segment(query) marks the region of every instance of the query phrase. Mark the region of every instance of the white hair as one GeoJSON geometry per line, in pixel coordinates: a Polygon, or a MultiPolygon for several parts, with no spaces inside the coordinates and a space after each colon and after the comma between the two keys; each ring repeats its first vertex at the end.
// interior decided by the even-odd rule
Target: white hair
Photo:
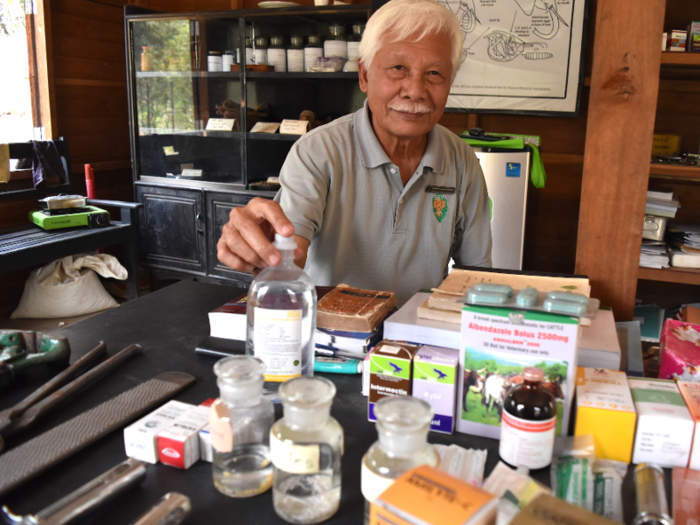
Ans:
{"type": "Polygon", "coordinates": [[[463,38],[461,28],[454,13],[443,4],[433,0],[391,0],[373,14],[368,21],[358,50],[359,58],[368,70],[377,52],[383,43],[407,40],[417,42],[428,36],[443,33],[451,40],[452,81],[461,65],[462,43],[463,38]]]}

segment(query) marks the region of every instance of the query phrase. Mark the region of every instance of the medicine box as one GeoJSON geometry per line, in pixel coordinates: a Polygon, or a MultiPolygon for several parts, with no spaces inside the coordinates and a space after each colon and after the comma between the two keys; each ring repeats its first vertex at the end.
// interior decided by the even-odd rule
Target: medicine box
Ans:
{"type": "Polygon", "coordinates": [[[628,379],[624,372],[604,369],[579,367],[577,371],[575,435],[593,435],[597,458],[610,459],[630,463],[634,444],[635,424],[637,416],[628,383],[628,379]]]}
{"type": "Polygon", "coordinates": [[[700,21],[694,21],[689,24],[686,45],[687,50],[691,52],[700,52],[700,21]]]}
{"type": "Polygon", "coordinates": [[[381,494],[370,506],[370,525],[388,525],[392,524],[411,525],[483,525],[495,523],[498,500],[496,496],[430,466],[424,465],[415,468],[402,475],[381,494]]]}
{"type": "Polygon", "coordinates": [[[431,430],[446,433],[452,433],[454,429],[455,419],[456,381],[459,368],[459,352],[454,349],[424,345],[416,353],[413,360],[413,374],[412,395],[427,402],[433,407],[434,413],[431,423],[431,430]]]}
{"type": "Polygon", "coordinates": [[[633,458],[633,463],[652,462],[664,467],[686,467],[689,461],[693,432],[695,424],[674,381],[658,379],[640,378],[629,378],[629,383],[637,414],[637,425],[633,458]]]}
{"type": "Polygon", "coordinates": [[[688,467],[696,470],[700,470],[700,383],[682,381],[678,381],[677,386],[694,421],[694,431],[690,457],[688,467]]]}
{"type": "Polygon", "coordinates": [[[195,407],[194,405],[172,400],[124,429],[124,439],[126,456],[155,465],[158,461],[157,440],[157,434],[168,426],[187,411],[195,407]]]}
{"type": "Polygon", "coordinates": [[[666,379],[700,382],[700,326],[671,319],[667,319],[664,323],[660,338],[660,355],[659,378],[666,379]]]}
{"type": "Polygon", "coordinates": [[[663,134],[653,134],[652,155],[655,156],[671,156],[680,151],[680,146],[681,138],[679,135],[663,134]]]}
{"type": "Polygon", "coordinates": [[[209,425],[208,424],[203,428],[199,432],[200,459],[207,462],[213,462],[213,452],[211,442],[211,437],[209,425]]]}
{"type": "Polygon", "coordinates": [[[198,405],[180,416],[167,427],[158,434],[157,443],[159,461],[178,468],[186,469],[200,459],[200,452],[199,431],[207,425],[209,420],[209,406],[198,405]]]}
{"type": "Polygon", "coordinates": [[[667,50],[671,52],[686,52],[686,41],[688,33],[686,30],[673,30],[668,33],[668,37],[667,50]]]}
{"type": "Polygon", "coordinates": [[[375,347],[370,356],[369,394],[368,399],[368,420],[376,421],[374,414],[374,406],[381,398],[389,396],[407,396],[412,394],[411,383],[412,359],[421,346],[403,342],[384,340],[375,347]]]}

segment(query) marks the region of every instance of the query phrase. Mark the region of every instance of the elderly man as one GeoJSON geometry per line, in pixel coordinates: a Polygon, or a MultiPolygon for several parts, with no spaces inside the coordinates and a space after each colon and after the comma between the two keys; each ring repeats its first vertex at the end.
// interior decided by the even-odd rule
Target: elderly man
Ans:
{"type": "Polygon", "coordinates": [[[359,50],[359,85],[368,96],[363,108],[306,134],[294,144],[280,172],[281,188],[274,201],[253,198],[247,206],[233,209],[218,244],[218,259],[232,268],[248,272],[280,263],[280,253],[270,244],[275,232],[288,236],[294,234],[298,245],[295,257],[297,264],[305,269],[316,285],[334,285],[342,282],[363,288],[395,291],[400,305],[419,289],[435,287],[445,278],[450,259],[467,266],[491,266],[491,240],[487,191],[479,163],[471,148],[455,135],[437,123],[443,113],[452,81],[460,65],[462,32],[452,12],[433,0],[390,0],[369,19],[359,50]]]}

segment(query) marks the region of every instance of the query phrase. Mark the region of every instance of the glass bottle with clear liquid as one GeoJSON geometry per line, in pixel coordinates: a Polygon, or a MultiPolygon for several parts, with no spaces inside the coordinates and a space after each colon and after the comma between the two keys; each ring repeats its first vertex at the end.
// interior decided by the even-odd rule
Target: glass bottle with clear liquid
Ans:
{"type": "Polygon", "coordinates": [[[314,377],[301,377],[282,384],[279,390],[285,416],[274,424],[270,432],[270,444],[273,467],[273,503],[276,513],[286,521],[296,524],[310,524],[322,522],[335,514],[339,507],[341,491],[341,458],[343,447],[343,429],[329,413],[336,390],[335,385],[326,379],[314,377]]]}
{"type": "Polygon", "coordinates": [[[362,459],[361,476],[361,490],[365,500],[365,524],[369,523],[369,505],[402,474],[411,469],[424,464],[435,467],[439,464],[439,456],[434,447],[427,442],[427,438],[434,409],[426,402],[411,396],[384,397],[376,403],[374,410],[377,422],[378,441],[371,446],[362,459]]]}
{"type": "Polygon", "coordinates": [[[212,441],[213,460],[212,464],[214,486],[223,494],[233,497],[248,497],[260,494],[268,490],[272,485],[272,467],[269,444],[270,429],[274,421],[274,409],[272,403],[262,395],[263,377],[265,366],[258,358],[247,356],[234,356],[222,359],[214,365],[214,370],[220,390],[220,396],[212,405],[210,412],[210,433],[212,441]]]}
{"type": "Polygon", "coordinates": [[[314,334],[316,327],[317,298],[315,286],[306,273],[294,263],[294,251],[297,246],[293,236],[285,238],[277,233],[273,244],[280,252],[282,259],[277,266],[269,267],[260,272],[249,287],[247,314],[247,333],[246,354],[260,358],[266,366],[264,387],[269,391],[276,391],[281,383],[296,377],[313,375],[314,349],[314,334]]]}

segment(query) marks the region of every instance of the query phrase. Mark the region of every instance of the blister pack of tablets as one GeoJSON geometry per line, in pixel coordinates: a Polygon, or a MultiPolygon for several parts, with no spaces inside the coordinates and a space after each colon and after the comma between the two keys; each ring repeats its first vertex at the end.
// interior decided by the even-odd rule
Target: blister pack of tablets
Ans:
{"type": "Polygon", "coordinates": [[[502,307],[523,310],[538,311],[578,317],[595,318],[601,302],[597,299],[589,298],[581,294],[560,291],[542,292],[530,287],[517,290],[508,285],[487,283],[480,283],[469,288],[459,301],[465,304],[502,307]]]}

